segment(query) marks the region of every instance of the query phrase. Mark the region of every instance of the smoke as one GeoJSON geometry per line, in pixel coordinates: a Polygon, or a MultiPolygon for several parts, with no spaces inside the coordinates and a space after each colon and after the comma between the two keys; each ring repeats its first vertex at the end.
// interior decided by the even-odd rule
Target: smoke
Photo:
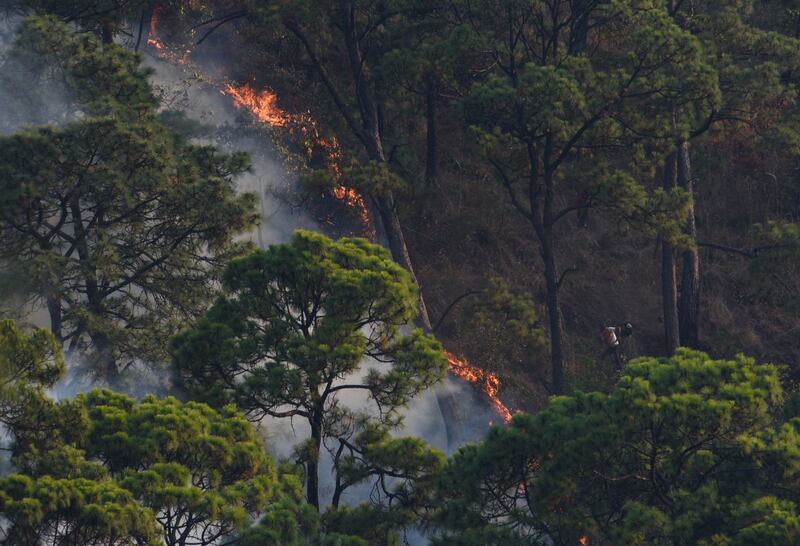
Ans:
{"type": "MultiPolygon", "coordinates": [[[[177,65],[145,54],[145,64],[153,70],[152,81],[163,102],[165,118],[191,136],[196,142],[213,143],[226,152],[248,151],[252,162],[252,171],[237,179],[238,190],[256,193],[263,218],[261,225],[245,236],[261,248],[286,242],[295,230],[301,228],[324,232],[324,227],[303,207],[297,174],[293,173],[276,147],[269,128],[256,124],[234,106],[230,98],[222,94],[219,87],[194,65],[177,65]],[[169,114],[176,111],[182,114],[182,119],[169,114]]],[[[11,106],[0,110],[0,134],[7,134],[26,126],[45,123],[59,124],[78,114],[71,112],[63,89],[54,81],[32,86],[30,76],[23,67],[13,63],[9,56],[15,22],[0,23],[0,101],[11,106]]],[[[465,382],[448,377],[441,388],[458,403],[459,413],[456,437],[447,438],[444,419],[434,389],[430,389],[413,400],[403,412],[404,422],[398,434],[422,437],[433,447],[446,451],[483,437],[490,423],[500,421],[483,396],[465,382]]],[[[265,419],[260,425],[269,450],[278,459],[291,459],[294,447],[309,436],[309,425],[302,419],[265,419]]],[[[138,397],[148,393],[165,395],[170,393],[169,370],[146,363],[134,363],[124,390],[138,397]]],[[[84,373],[87,363],[77,355],[69,355],[68,376],[52,390],[51,395],[57,399],[69,398],[98,386],[91,376],[84,373]]],[[[324,450],[320,466],[321,478],[320,497],[323,505],[332,498],[334,485],[331,456],[324,450]]],[[[361,392],[340,393],[340,402],[356,411],[375,412],[361,392]]],[[[342,499],[343,503],[356,504],[370,498],[371,484],[365,484],[349,489],[342,499]]],[[[26,315],[28,321],[41,327],[50,324],[46,314],[40,309],[26,315]]],[[[357,381],[372,367],[382,366],[376,362],[367,362],[360,371],[345,381],[357,381]]],[[[415,543],[422,539],[408,537],[415,543]]]]}
{"type": "MultiPolygon", "coordinates": [[[[186,117],[209,128],[201,136],[226,151],[243,150],[251,155],[253,170],[236,181],[240,190],[253,192],[259,197],[262,214],[262,225],[249,237],[262,248],[287,241],[295,229],[302,228],[332,234],[303,208],[292,204],[301,200],[297,177],[287,166],[284,157],[277,150],[269,128],[262,124],[252,124],[252,119],[235,108],[231,98],[221,93],[222,78],[210,83],[197,68],[149,57],[147,63],[154,71],[153,81],[165,104],[174,109],[179,109],[186,117]]],[[[414,399],[403,412],[403,427],[396,434],[422,437],[431,446],[449,453],[460,445],[483,438],[491,422],[501,422],[484,397],[467,383],[448,376],[440,388],[457,403],[459,412],[455,438],[448,438],[435,389],[429,389],[414,399]]],[[[291,461],[293,448],[310,436],[310,427],[304,419],[285,419],[265,418],[259,425],[272,456],[291,461]]],[[[323,448],[320,464],[320,500],[323,505],[332,498],[335,480],[331,455],[323,448]]],[[[339,391],[339,401],[350,410],[375,414],[377,408],[369,402],[363,390],[339,391]]],[[[349,489],[342,498],[343,503],[356,504],[370,498],[372,484],[367,482],[349,489]]],[[[387,365],[374,361],[363,363],[361,370],[342,380],[348,383],[359,382],[371,367],[380,369],[387,365]]]]}
{"type": "Polygon", "coordinates": [[[282,158],[273,145],[273,136],[268,127],[253,123],[248,114],[236,109],[230,99],[193,67],[177,65],[147,55],[145,62],[154,72],[152,82],[160,97],[165,108],[178,111],[194,123],[195,141],[212,143],[225,152],[244,151],[250,155],[252,170],[236,179],[238,190],[255,193],[259,200],[262,220],[260,227],[247,237],[261,248],[288,241],[294,231],[301,228],[322,232],[321,227],[301,205],[302,196],[299,190],[298,175],[287,170],[282,158]]]}
{"type": "Polygon", "coordinates": [[[59,125],[81,116],[80,112],[70,109],[65,86],[54,74],[42,70],[29,60],[23,52],[15,48],[15,44],[21,18],[13,17],[4,20],[0,18],[0,104],[4,105],[0,112],[0,135],[10,134],[26,127],[46,124],[59,125]]]}

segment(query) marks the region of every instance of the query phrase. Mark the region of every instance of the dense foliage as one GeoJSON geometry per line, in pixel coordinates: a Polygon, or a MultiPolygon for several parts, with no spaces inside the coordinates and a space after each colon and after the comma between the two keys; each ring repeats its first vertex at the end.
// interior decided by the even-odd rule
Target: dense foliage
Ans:
{"type": "Polygon", "coordinates": [[[6,442],[0,480],[0,543],[12,545],[398,546],[418,540],[444,546],[779,545],[800,543],[800,352],[796,338],[800,300],[800,3],[786,0],[185,0],[8,0],[0,11],[17,28],[10,43],[0,27],[0,424],[6,442]],[[335,224],[334,201],[377,229],[372,240],[298,231],[286,242],[254,250],[241,236],[259,223],[256,194],[238,191],[237,180],[252,169],[248,155],[226,147],[248,120],[243,115],[216,135],[225,152],[204,138],[212,134],[180,114],[159,85],[141,51],[184,66],[183,76],[243,101],[246,94],[278,127],[257,129],[286,153],[309,211],[335,224]],[[441,384],[449,357],[457,371],[518,412],[509,423],[464,446],[467,423],[487,417],[441,384]],[[141,392],[131,371],[144,362],[156,375],[169,366],[176,396],[135,398],[104,388],[74,394],[85,380],[141,392]],[[408,411],[443,426],[449,457],[420,438],[400,435],[408,411]],[[289,424],[300,443],[280,462],[269,455],[277,419],[289,424]],[[630,321],[623,344],[597,347],[597,331],[630,321]],[[447,353],[432,333],[473,364],[447,353]]]}
{"type": "Polygon", "coordinates": [[[797,511],[797,460],[800,425],[792,405],[785,403],[778,368],[741,356],[731,360],[715,360],[700,352],[682,349],[672,358],[642,358],[629,363],[611,393],[577,393],[552,399],[548,407],[536,415],[518,415],[508,428],[494,428],[483,444],[463,448],[449,462],[442,475],[441,494],[445,507],[438,516],[446,530],[442,544],[485,544],[488,536],[506,537],[510,544],[575,544],[581,536],[588,536],[591,544],[765,544],[794,544],[800,537],[800,521],[797,511]]]}
{"type": "Polygon", "coordinates": [[[292,526],[282,532],[297,535],[306,527],[314,529],[315,515],[303,507],[297,477],[279,472],[252,426],[231,407],[218,412],[203,404],[148,397],[140,402],[108,390],[97,390],[60,404],[58,410],[69,415],[70,427],[49,427],[45,432],[20,430],[15,462],[21,472],[0,480],[0,505],[9,522],[5,535],[6,544],[38,544],[39,539],[52,544],[178,544],[211,545],[248,527],[255,516],[293,510],[292,526]]]}
{"type": "Polygon", "coordinates": [[[17,43],[5,64],[46,85],[54,80],[66,85],[66,101],[84,114],[59,126],[34,127],[0,138],[0,256],[12,265],[11,272],[27,298],[47,306],[52,332],[63,345],[90,355],[91,370],[105,380],[114,381],[121,369],[136,358],[160,358],[168,336],[208,301],[219,266],[242,249],[232,238],[255,221],[253,195],[237,195],[232,180],[249,166],[245,154],[224,155],[211,146],[190,144],[162,124],[155,113],[157,102],[136,56],[120,47],[103,45],[93,36],[72,33],[67,26],[49,18],[28,20],[21,26],[17,43]]]}
{"type": "Polygon", "coordinates": [[[434,339],[416,330],[406,335],[401,329],[416,315],[417,290],[406,271],[392,260],[386,249],[357,238],[333,241],[317,233],[297,231],[291,241],[231,262],[223,277],[225,295],[209,310],[196,328],[175,338],[172,344],[178,383],[192,395],[220,406],[233,401],[254,419],[302,417],[309,423],[310,439],[301,457],[307,460],[308,502],[320,506],[318,470],[320,451],[325,439],[333,440],[335,450],[366,425],[396,427],[400,422],[399,410],[415,396],[439,380],[446,369],[441,347],[434,339]],[[363,393],[373,405],[365,411],[354,411],[340,397],[349,393],[363,393]],[[363,360],[372,359],[366,370],[360,370],[363,360]]]}

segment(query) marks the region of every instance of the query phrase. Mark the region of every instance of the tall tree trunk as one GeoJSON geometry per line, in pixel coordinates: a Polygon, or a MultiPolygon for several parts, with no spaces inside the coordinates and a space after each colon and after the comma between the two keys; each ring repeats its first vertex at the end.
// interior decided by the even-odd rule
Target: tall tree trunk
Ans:
{"type": "Polygon", "coordinates": [[[588,5],[591,0],[573,0],[572,5],[572,18],[570,42],[571,54],[580,54],[585,52],[587,46],[590,9],[588,5]]]}
{"type": "Polygon", "coordinates": [[[104,333],[100,332],[94,332],[89,335],[95,350],[94,359],[94,368],[98,378],[106,381],[109,386],[116,386],[120,378],[120,374],[118,364],[113,354],[108,336],[104,333]]]}
{"type": "MultiPolygon", "coordinates": [[[[340,23],[348,53],[348,58],[355,86],[360,122],[341,93],[314,49],[302,28],[290,19],[284,19],[283,25],[301,41],[331,98],[350,129],[363,145],[370,161],[386,162],[382,141],[380,118],[375,96],[368,81],[359,46],[351,5],[342,2],[340,23]]],[[[393,259],[408,271],[416,284],[417,278],[413,268],[396,208],[394,195],[390,192],[380,196],[370,196],[381,218],[393,259]]],[[[442,413],[449,447],[453,447],[452,439],[461,434],[463,428],[461,419],[452,411],[456,406],[453,395],[438,385],[435,390],[438,404],[442,413]]],[[[419,303],[419,324],[427,334],[433,331],[424,298],[420,288],[419,303]]]]}
{"type": "MultiPolygon", "coordinates": [[[[680,345],[697,348],[699,341],[699,317],[701,285],[699,256],[696,247],[682,251],[682,270],[680,294],[678,306],[680,345]]],[[[694,183],[692,175],[689,143],[685,141],[678,146],[678,185],[694,199],[694,183]]],[[[697,238],[694,203],[690,207],[685,226],[685,232],[694,242],[697,238]]]]}
{"type": "Polygon", "coordinates": [[[133,50],[138,51],[142,45],[147,43],[152,22],[153,12],[155,4],[155,0],[149,0],[146,6],[143,8],[140,19],[136,44],[133,50]]]}
{"type": "MultiPolygon", "coordinates": [[[[394,204],[393,196],[391,194],[378,198],[373,198],[386,234],[393,259],[406,269],[410,274],[414,283],[418,284],[406,245],[401,225],[394,204]]],[[[451,391],[440,384],[433,388],[443,420],[448,450],[453,448],[466,437],[462,417],[459,411],[459,405],[451,391]]],[[[419,313],[416,325],[429,335],[433,331],[424,298],[420,289],[418,303],[419,313]]]]}
{"type": "Polygon", "coordinates": [[[114,36],[114,22],[106,19],[101,22],[101,32],[102,42],[105,44],[112,44],[114,36]]]}
{"type": "Polygon", "coordinates": [[[559,395],[565,392],[563,361],[562,334],[558,293],[558,281],[555,260],[553,235],[551,229],[546,228],[545,235],[542,239],[542,253],[546,285],[546,295],[549,323],[551,347],[552,382],[554,394],[559,395]]]}
{"type": "Polygon", "coordinates": [[[322,440],[321,416],[314,415],[310,421],[311,427],[311,437],[313,444],[313,457],[307,461],[306,465],[307,471],[307,479],[306,490],[307,502],[319,510],[319,458],[322,440]]]}
{"type": "MultiPolygon", "coordinates": [[[[374,201],[381,218],[388,241],[390,251],[394,260],[406,269],[410,274],[415,284],[419,285],[408,251],[399,217],[396,210],[394,197],[391,193],[374,199],[374,201]]],[[[421,289],[419,295],[419,326],[429,333],[433,330],[421,289]]]]}
{"type": "MultiPolygon", "coordinates": [[[[679,345],[676,268],[675,261],[675,251],[674,246],[665,240],[662,240],[662,266],[661,270],[663,314],[665,353],[669,356],[673,355],[679,345]]],[[[672,152],[665,161],[663,176],[663,188],[668,191],[675,187],[677,180],[677,160],[676,153],[672,152]]]]}
{"type": "Polygon", "coordinates": [[[434,75],[428,74],[426,85],[426,181],[430,183],[436,179],[437,175],[437,131],[436,119],[437,109],[437,94],[434,75]]]}
{"type": "Polygon", "coordinates": [[[60,302],[56,296],[48,295],[47,298],[47,306],[51,324],[51,331],[59,342],[63,342],[62,331],[62,310],[60,302]]]}

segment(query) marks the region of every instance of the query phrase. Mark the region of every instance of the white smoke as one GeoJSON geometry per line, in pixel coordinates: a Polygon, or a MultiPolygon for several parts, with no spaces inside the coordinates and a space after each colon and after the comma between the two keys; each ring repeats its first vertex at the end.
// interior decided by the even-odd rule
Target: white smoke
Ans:
{"type": "MultiPolygon", "coordinates": [[[[154,70],[152,81],[168,109],[181,111],[186,118],[206,127],[196,138],[211,142],[227,152],[238,150],[249,152],[252,162],[252,171],[237,179],[238,190],[252,192],[258,196],[263,220],[261,226],[247,237],[262,248],[287,241],[296,229],[301,228],[324,232],[323,228],[306,210],[291,203],[298,193],[297,175],[291,172],[273,144],[267,127],[253,129],[251,124],[242,122],[242,114],[214,83],[207,80],[197,66],[177,65],[145,54],[145,63],[154,70]]],[[[440,388],[457,402],[460,423],[455,428],[456,436],[448,439],[444,421],[434,389],[430,389],[413,400],[404,413],[404,423],[398,434],[422,437],[432,446],[448,453],[464,443],[482,438],[491,421],[500,421],[483,397],[463,381],[448,377],[440,388]]],[[[29,103],[20,105],[11,113],[7,107],[0,111],[0,134],[15,131],[24,126],[41,123],[61,123],[70,115],[67,101],[54,83],[24,94],[29,103]]],[[[302,419],[266,419],[260,424],[269,449],[276,458],[291,458],[293,447],[309,437],[309,425],[302,419]]],[[[139,396],[150,392],[160,395],[169,393],[169,371],[164,367],[137,367],[136,389],[130,393],[139,396]]],[[[83,367],[78,357],[71,357],[68,377],[53,389],[52,394],[57,399],[68,398],[97,386],[90,378],[80,372],[83,367]]],[[[320,466],[321,480],[320,496],[323,506],[331,500],[334,486],[331,457],[324,451],[320,466]]],[[[3,92],[7,89],[19,89],[25,82],[16,72],[4,70],[0,75],[0,102],[10,104],[3,92]]],[[[348,490],[342,501],[354,505],[369,498],[372,484],[366,483],[348,490]]],[[[363,411],[373,411],[361,393],[347,393],[339,398],[348,407],[363,411]]],[[[0,63],[13,36],[12,25],[0,25],[0,63]]],[[[28,321],[41,326],[48,326],[47,314],[39,311],[28,315],[28,321]]],[[[373,363],[366,363],[362,370],[346,381],[358,380],[373,363]]],[[[418,543],[419,537],[408,540],[418,543]]]]}

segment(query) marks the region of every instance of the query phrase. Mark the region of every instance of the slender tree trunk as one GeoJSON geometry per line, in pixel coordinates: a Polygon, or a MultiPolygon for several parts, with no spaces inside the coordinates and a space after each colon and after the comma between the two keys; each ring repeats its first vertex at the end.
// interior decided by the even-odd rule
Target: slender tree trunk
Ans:
{"type": "Polygon", "coordinates": [[[589,0],[573,0],[572,4],[573,20],[571,30],[570,45],[572,54],[580,54],[586,51],[588,37],[589,15],[590,11],[588,8],[589,0]]]}
{"type": "Polygon", "coordinates": [[[62,331],[62,310],[60,302],[55,296],[49,296],[47,298],[47,306],[51,324],[51,331],[59,342],[63,342],[62,331]]]}
{"type": "MultiPolygon", "coordinates": [[[[674,246],[665,240],[662,240],[662,269],[661,274],[665,353],[669,356],[673,355],[679,345],[676,268],[675,263],[675,251],[674,246]]],[[[675,187],[677,180],[677,160],[676,153],[671,153],[665,161],[663,177],[663,188],[668,191],[675,187]]]]}
{"type": "MultiPolygon", "coordinates": [[[[679,323],[680,345],[697,348],[699,341],[699,317],[701,285],[699,256],[696,247],[682,251],[682,270],[680,294],[678,311],[679,323]]],[[[678,185],[691,196],[694,197],[694,182],[692,176],[689,143],[685,141],[678,146],[678,185]]],[[[697,241],[697,236],[694,203],[690,207],[685,227],[685,232],[693,241],[697,241]]]]}
{"type": "Polygon", "coordinates": [[[149,0],[147,4],[143,9],[140,19],[137,39],[134,49],[137,52],[143,44],[147,44],[153,13],[155,2],[155,0],[149,0]]]}
{"type": "MultiPolygon", "coordinates": [[[[390,251],[394,260],[406,269],[410,274],[415,284],[419,285],[411,261],[398,215],[396,209],[393,195],[389,194],[374,200],[382,221],[388,241],[390,251]]],[[[419,326],[427,332],[432,332],[431,324],[424,299],[420,289],[419,302],[419,326]]]]}
{"type": "Polygon", "coordinates": [[[426,87],[426,181],[430,183],[436,179],[437,175],[437,127],[436,123],[437,105],[437,94],[434,76],[430,73],[427,78],[426,87]]]}
{"type": "Polygon", "coordinates": [[[96,363],[94,367],[98,377],[106,381],[109,386],[115,386],[120,378],[119,370],[116,359],[113,354],[108,336],[104,333],[100,332],[89,333],[95,352],[94,358],[96,363]]]}
{"type": "Polygon", "coordinates": [[[552,382],[554,394],[559,395],[565,392],[563,363],[562,332],[560,317],[560,311],[558,295],[558,282],[554,251],[554,244],[552,228],[545,228],[545,235],[542,239],[542,255],[544,263],[544,270],[546,285],[546,300],[548,312],[551,348],[552,382]]]}
{"type": "MultiPolygon", "coordinates": [[[[87,242],[88,235],[83,221],[79,196],[75,196],[69,204],[74,225],[74,236],[77,241],[76,248],[83,272],[85,276],[87,308],[101,322],[103,318],[103,298],[98,283],[96,267],[87,242]]],[[[108,336],[104,332],[93,330],[88,331],[95,353],[94,369],[97,375],[112,385],[118,380],[119,373],[108,336]]],[[[102,211],[97,211],[98,216],[102,216],[102,211]]]]}
{"type": "MultiPolygon", "coordinates": [[[[364,146],[369,158],[374,161],[385,162],[386,158],[382,144],[380,116],[374,93],[371,92],[358,41],[350,3],[342,3],[340,23],[348,53],[348,58],[355,87],[360,123],[333,81],[301,27],[289,19],[283,20],[284,26],[298,38],[303,45],[336,107],[353,133],[364,146]]],[[[416,284],[419,283],[413,268],[396,208],[394,195],[390,193],[380,196],[370,196],[381,218],[393,259],[406,269],[416,284]]],[[[449,447],[453,447],[452,438],[456,437],[463,428],[461,418],[451,410],[456,406],[451,393],[439,386],[435,390],[438,404],[442,413],[449,447]]],[[[420,287],[419,304],[419,322],[425,333],[432,333],[432,328],[428,312],[420,287]]]]}
{"type": "MultiPolygon", "coordinates": [[[[390,195],[379,198],[373,198],[386,234],[393,259],[406,269],[410,274],[414,283],[419,285],[408,252],[399,218],[394,207],[393,195],[390,195]]],[[[448,449],[453,448],[465,437],[465,432],[462,418],[459,411],[459,406],[452,393],[441,385],[437,385],[434,389],[437,401],[443,420],[448,449]]],[[[419,312],[416,325],[429,335],[433,331],[424,298],[420,289],[418,302],[419,312]]]]}
{"type": "Polygon", "coordinates": [[[314,449],[313,458],[308,461],[306,465],[307,471],[307,482],[306,486],[307,492],[307,502],[319,510],[319,458],[322,440],[322,436],[321,417],[315,416],[311,420],[311,438],[314,444],[314,449]]]}
{"type": "Polygon", "coordinates": [[[105,44],[112,44],[114,36],[114,25],[113,21],[109,20],[103,20],[101,24],[101,32],[102,42],[105,44]]]}

